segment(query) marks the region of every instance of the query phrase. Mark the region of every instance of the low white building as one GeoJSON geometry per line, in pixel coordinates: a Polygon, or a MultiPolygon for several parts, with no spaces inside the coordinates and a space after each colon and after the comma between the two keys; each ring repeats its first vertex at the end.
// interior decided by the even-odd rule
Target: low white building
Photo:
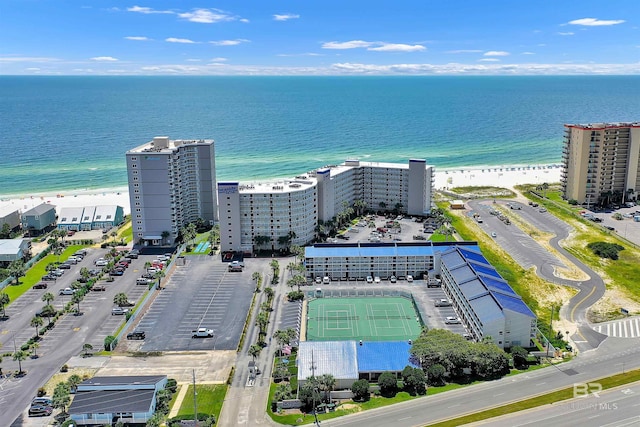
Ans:
{"type": "Polygon", "coordinates": [[[31,242],[26,239],[0,239],[0,263],[7,264],[20,259],[24,259],[25,257],[30,256],[31,242]]]}

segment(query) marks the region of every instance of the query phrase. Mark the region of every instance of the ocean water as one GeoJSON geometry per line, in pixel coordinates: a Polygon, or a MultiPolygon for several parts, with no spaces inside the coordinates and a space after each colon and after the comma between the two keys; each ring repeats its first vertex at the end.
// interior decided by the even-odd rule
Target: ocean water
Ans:
{"type": "Polygon", "coordinates": [[[125,151],[162,135],[175,139],[215,139],[216,145],[217,180],[250,180],[290,176],[350,158],[407,163],[408,158],[424,158],[439,169],[465,166],[550,164],[561,162],[563,123],[640,120],[640,76],[453,77],[87,77],[1,76],[0,81],[0,195],[20,195],[38,192],[123,187],[127,185],[125,151]]]}

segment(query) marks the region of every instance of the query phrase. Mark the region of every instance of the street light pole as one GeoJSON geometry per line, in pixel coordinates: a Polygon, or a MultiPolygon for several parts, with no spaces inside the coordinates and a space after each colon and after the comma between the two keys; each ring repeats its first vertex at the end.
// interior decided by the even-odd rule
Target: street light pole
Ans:
{"type": "Polygon", "coordinates": [[[546,356],[548,359],[549,355],[549,352],[551,344],[550,339],[551,335],[553,332],[552,326],[554,310],[554,306],[552,305],[551,309],[550,328],[549,333],[549,337],[547,337],[547,347],[546,356]]]}

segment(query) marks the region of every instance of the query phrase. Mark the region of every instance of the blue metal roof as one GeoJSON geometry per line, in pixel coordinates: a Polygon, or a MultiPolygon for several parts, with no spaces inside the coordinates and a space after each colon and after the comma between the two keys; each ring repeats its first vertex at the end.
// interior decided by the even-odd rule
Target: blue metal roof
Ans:
{"type": "Polygon", "coordinates": [[[490,290],[507,294],[517,295],[509,285],[508,283],[503,280],[499,280],[485,275],[479,274],[480,279],[485,283],[490,290]]]}
{"type": "Polygon", "coordinates": [[[396,371],[401,371],[408,365],[416,366],[410,362],[410,346],[407,341],[391,341],[371,342],[365,341],[361,346],[356,342],[356,347],[358,366],[358,372],[373,372],[396,371]]]}
{"type": "Polygon", "coordinates": [[[524,302],[518,297],[514,297],[510,296],[500,293],[495,292],[493,295],[502,308],[520,313],[528,316],[535,317],[535,315],[524,302]]]}
{"type": "Polygon", "coordinates": [[[471,300],[469,302],[482,324],[487,325],[494,321],[504,319],[504,315],[502,309],[491,295],[489,293],[471,300]]]}
{"type": "MultiPolygon", "coordinates": [[[[321,257],[325,258],[336,257],[360,257],[403,256],[432,256],[437,252],[445,252],[465,242],[456,242],[449,245],[421,244],[384,243],[338,244],[320,244],[305,247],[305,258],[312,258],[321,257]]],[[[463,246],[467,248],[479,250],[477,244],[474,243],[463,246]]]]}
{"type": "Polygon", "coordinates": [[[483,266],[479,264],[471,262],[469,264],[478,274],[482,274],[495,277],[498,278],[502,278],[499,274],[493,267],[489,266],[483,266]]]}
{"type": "Polygon", "coordinates": [[[465,249],[466,248],[458,248],[459,252],[467,259],[475,261],[490,266],[490,264],[478,250],[478,252],[465,249]]]}
{"type": "Polygon", "coordinates": [[[467,300],[470,300],[479,296],[490,293],[489,292],[486,287],[479,279],[475,278],[475,279],[459,284],[459,287],[462,292],[467,300]]]}

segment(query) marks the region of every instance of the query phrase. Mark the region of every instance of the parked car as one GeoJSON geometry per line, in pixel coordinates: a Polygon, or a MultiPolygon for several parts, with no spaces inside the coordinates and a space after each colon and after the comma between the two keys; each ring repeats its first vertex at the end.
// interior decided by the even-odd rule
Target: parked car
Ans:
{"type": "Polygon", "coordinates": [[[406,280],[409,282],[413,282],[413,280],[414,280],[412,275],[407,275],[406,280]]]}
{"type": "Polygon", "coordinates": [[[213,337],[214,333],[215,332],[211,329],[205,328],[198,328],[197,330],[193,330],[192,333],[192,338],[196,338],[213,337]]]}
{"type": "Polygon", "coordinates": [[[98,285],[94,284],[91,289],[93,291],[106,291],[106,287],[103,285],[98,285]]]}
{"type": "Polygon", "coordinates": [[[497,236],[496,232],[492,232],[491,235],[491,237],[496,238],[497,236]]]}
{"type": "Polygon", "coordinates": [[[113,269],[115,270],[111,270],[109,273],[110,276],[121,276],[125,273],[123,271],[118,269],[113,269]]]}
{"type": "Polygon", "coordinates": [[[99,259],[94,262],[94,264],[98,267],[102,267],[108,265],[108,261],[102,258],[99,259]]]}
{"type": "Polygon", "coordinates": [[[59,295],[73,295],[76,291],[76,290],[69,287],[65,287],[67,288],[62,289],[59,291],[59,295]]]}
{"type": "Polygon", "coordinates": [[[41,405],[37,404],[39,405],[33,405],[29,408],[28,413],[29,417],[42,416],[48,416],[52,414],[53,408],[50,406],[41,405]]]}
{"type": "Polygon", "coordinates": [[[40,283],[36,283],[33,287],[33,289],[47,289],[48,286],[47,283],[43,282],[38,282],[40,283]]]}
{"type": "Polygon", "coordinates": [[[369,283],[373,283],[373,277],[371,276],[367,276],[366,278],[366,282],[369,283]]]}
{"type": "Polygon", "coordinates": [[[144,331],[135,331],[130,333],[126,335],[127,340],[144,340],[146,336],[144,331]]]}
{"type": "Polygon", "coordinates": [[[374,283],[376,283],[376,284],[381,282],[381,280],[379,276],[375,276],[374,279],[374,283]]]}
{"type": "Polygon", "coordinates": [[[47,275],[42,276],[41,280],[46,281],[53,281],[57,280],[57,278],[56,276],[51,274],[47,274],[47,275]]]}
{"type": "Polygon", "coordinates": [[[129,310],[128,308],[118,307],[114,307],[111,314],[114,315],[124,315],[129,312],[129,310]]]}
{"type": "Polygon", "coordinates": [[[58,269],[71,269],[71,265],[66,263],[61,263],[63,264],[58,265],[58,269]]]}
{"type": "Polygon", "coordinates": [[[41,397],[35,397],[32,401],[30,406],[39,405],[51,406],[52,404],[52,398],[47,396],[39,396],[41,397]]]}
{"type": "Polygon", "coordinates": [[[391,283],[396,283],[397,281],[397,280],[396,276],[392,275],[389,279],[391,283]]]}
{"type": "Polygon", "coordinates": [[[460,324],[461,322],[460,318],[449,316],[445,318],[445,324],[460,324]]]}
{"type": "Polygon", "coordinates": [[[139,257],[139,253],[138,252],[130,251],[127,255],[127,257],[133,259],[137,259],[139,257]]]}
{"type": "Polygon", "coordinates": [[[615,228],[611,226],[605,225],[604,227],[609,230],[611,231],[615,231],[615,228]]]}
{"type": "Polygon", "coordinates": [[[54,276],[60,277],[65,273],[64,269],[57,269],[52,271],[48,274],[56,275],[54,276]]]}

